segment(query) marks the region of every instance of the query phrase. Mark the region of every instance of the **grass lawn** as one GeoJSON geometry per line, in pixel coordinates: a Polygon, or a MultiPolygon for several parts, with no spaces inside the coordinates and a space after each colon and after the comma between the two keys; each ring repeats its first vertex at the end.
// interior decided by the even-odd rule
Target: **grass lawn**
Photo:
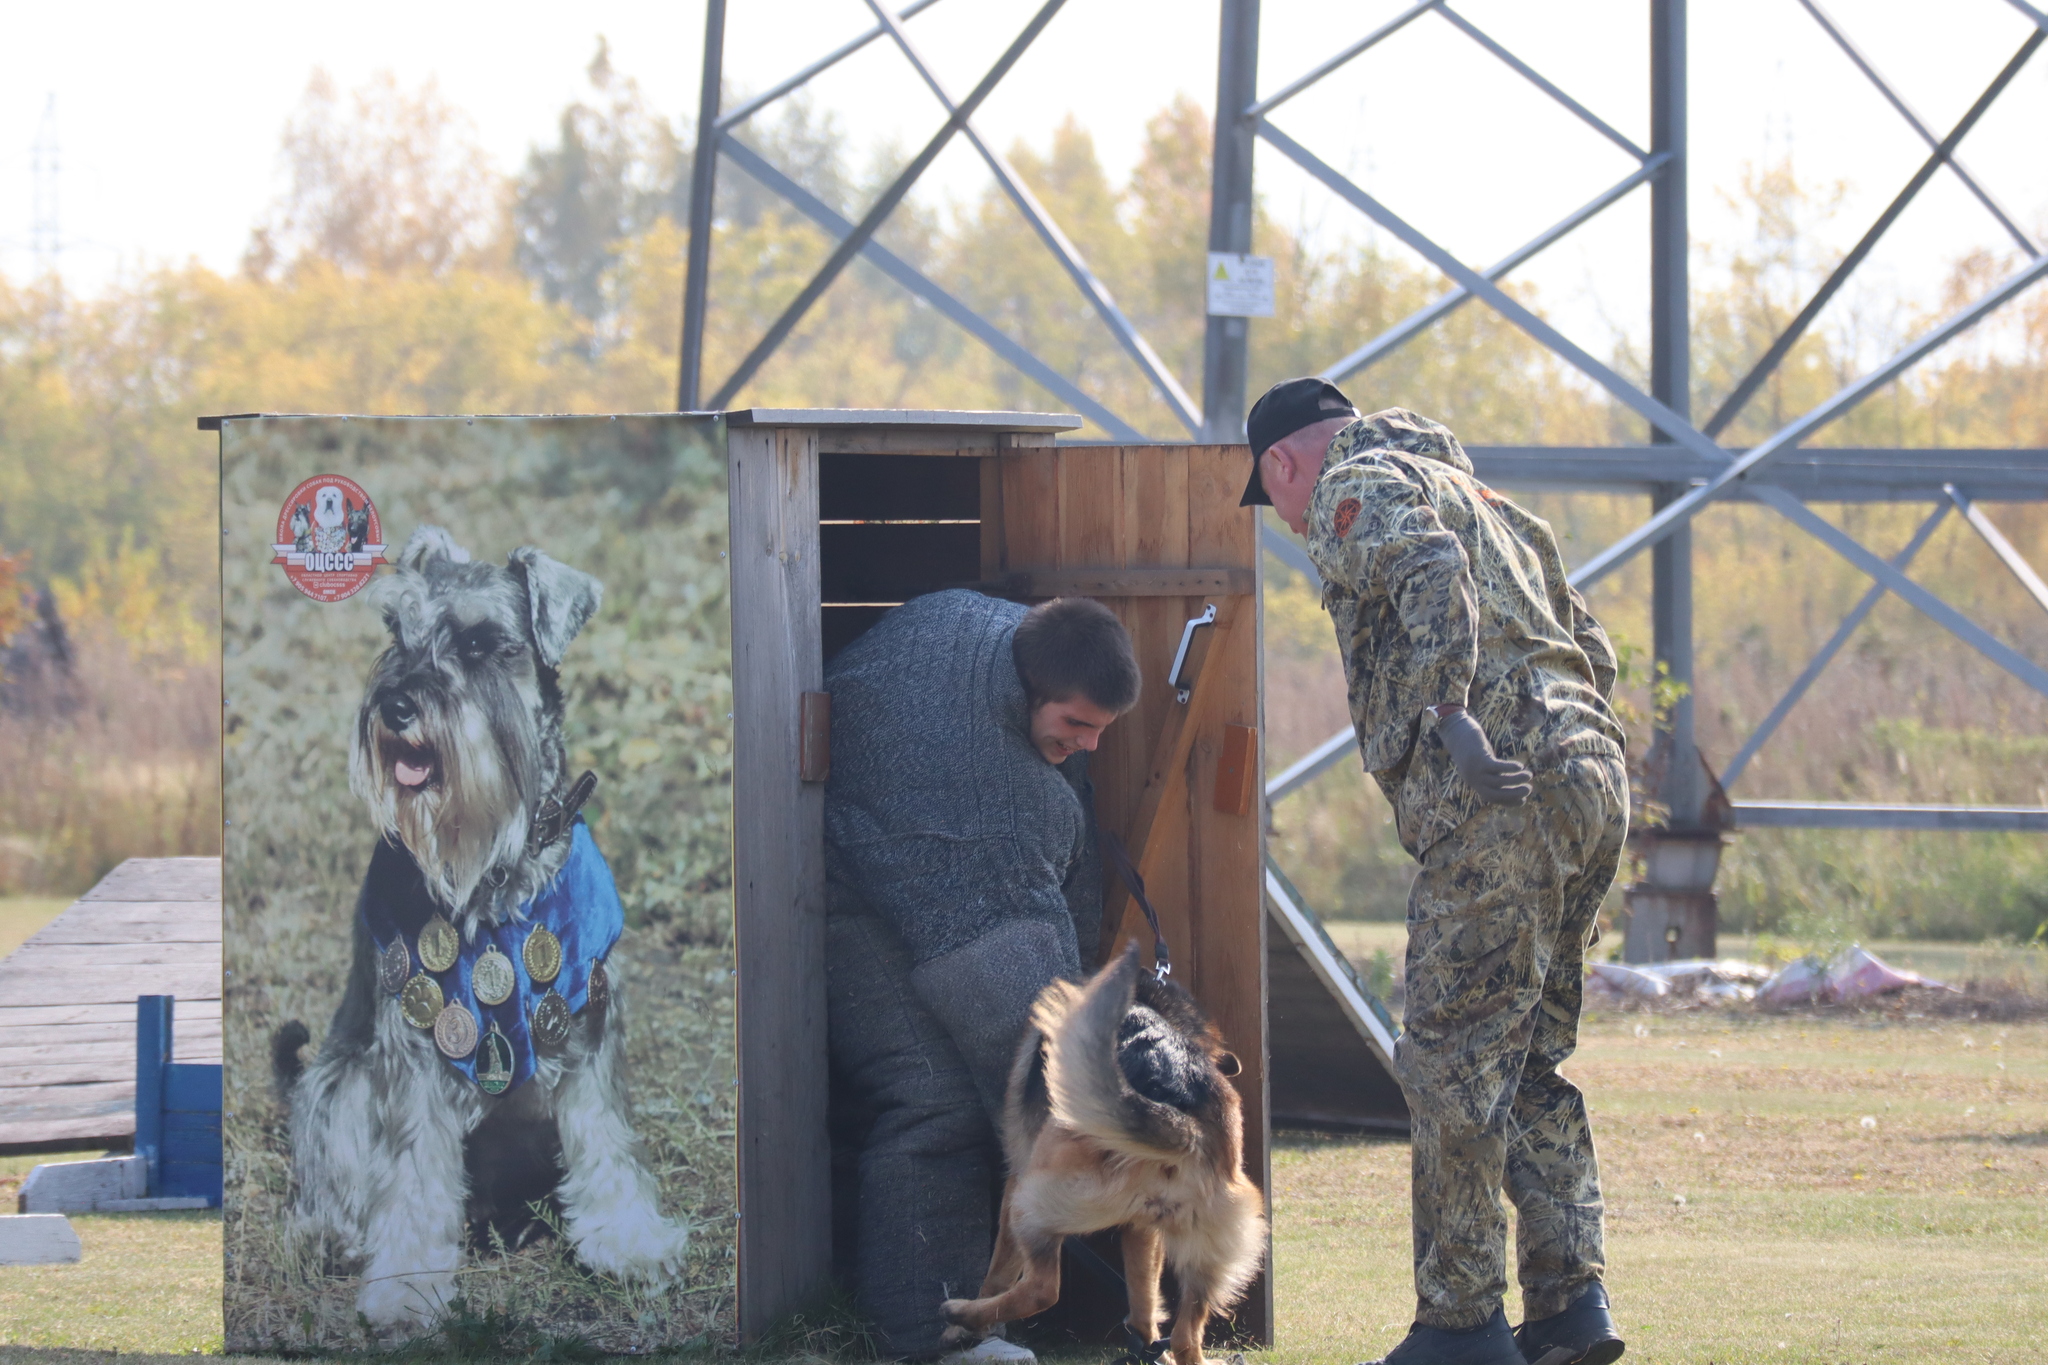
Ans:
{"type": "Polygon", "coordinates": [[[84,1214],[70,1219],[84,1247],[84,1260],[74,1265],[0,1268],[0,1361],[78,1359],[71,1352],[137,1352],[168,1355],[221,1351],[223,1338],[221,1313],[222,1255],[221,1221],[217,1210],[145,1214],[84,1214]],[[18,1350],[13,1347],[68,1348],[62,1353],[46,1349],[18,1350]]]}
{"type": "MultiPolygon", "coordinates": [[[[1609,1279],[1634,1362],[2039,1361],[2048,1308],[2048,1024],[1891,1023],[1713,1015],[1591,1017],[1572,1074],[1590,1094],[1608,1202],[1609,1279]]],[[[1287,1136],[1275,1148],[1276,1257],[1281,1339],[1275,1361],[1353,1362],[1395,1341],[1413,1311],[1408,1277],[1407,1146],[1396,1142],[1287,1136]]]]}
{"type": "MultiPolygon", "coordinates": [[[[2048,1025],[1701,1014],[1591,1016],[1573,1073],[1592,1097],[1608,1201],[1610,1281],[1634,1362],[1799,1365],[1900,1361],[2034,1362],[2048,1328],[2048,1025]]],[[[1406,1144],[1286,1133],[1277,1140],[1273,1168],[1280,1345],[1253,1364],[1350,1365],[1391,1345],[1409,1319],[1406,1144]]],[[[24,1346],[167,1353],[219,1348],[220,1230],[214,1215],[80,1216],[87,1260],[75,1267],[0,1269],[0,1341],[24,1346]]],[[[92,1355],[0,1348],[0,1365],[90,1365],[92,1355]]]]}
{"type": "Polygon", "coordinates": [[[71,898],[23,897],[0,897],[0,958],[4,958],[47,924],[72,903],[71,898]]]}

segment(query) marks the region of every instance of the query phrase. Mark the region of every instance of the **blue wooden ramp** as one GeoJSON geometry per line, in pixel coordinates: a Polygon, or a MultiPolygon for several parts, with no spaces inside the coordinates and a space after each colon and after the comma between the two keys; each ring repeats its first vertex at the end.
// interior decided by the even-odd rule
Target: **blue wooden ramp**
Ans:
{"type": "Polygon", "coordinates": [[[0,964],[0,1149],[43,1151],[119,1147],[135,1132],[137,997],[152,995],[176,996],[181,1062],[218,1062],[221,1058],[221,884],[218,858],[128,859],[0,964]]]}
{"type": "Polygon", "coordinates": [[[137,999],[137,1043],[134,1153],[147,1163],[149,1197],[202,1197],[214,1208],[221,1204],[223,1186],[222,1111],[222,1067],[220,1063],[181,1063],[174,1060],[174,996],[144,996],[137,999]]]}

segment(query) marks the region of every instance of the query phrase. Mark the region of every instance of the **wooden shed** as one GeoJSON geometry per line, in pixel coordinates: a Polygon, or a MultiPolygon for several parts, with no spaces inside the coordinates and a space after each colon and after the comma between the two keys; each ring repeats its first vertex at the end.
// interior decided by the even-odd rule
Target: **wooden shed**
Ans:
{"type": "MultiPolygon", "coordinates": [[[[1268,1173],[1265,959],[1258,522],[1237,505],[1249,464],[1244,446],[1054,446],[1080,419],[1065,414],[755,409],[728,413],[734,716],[734,877],[739,977],[740,1193],[739,1295],[742,1330],[751,1338],[783,1314],[816,1304],[831,1274],[831,1186],[824,978],[823,785],[827,725],[819,697],[825,661],[895,604],[922,593],[964,585],[1027,602],[1073,593],[1103,600],[1130,629],[1146,677],[1141,703],[1107,732],[1092,765],[1101,820],[1124,837],[1163,918],[1177,976],[1211,1012],[1241,1058],[1248,1174],[1264,1189],[1268,1173]]],[[[1271,1282],[1263,1278],[1237,1314],[1240,1332],[1270,1340],[1271,1282]]],[[[1118,893],[1111,910],[1137,914],[1118,893]]]]}

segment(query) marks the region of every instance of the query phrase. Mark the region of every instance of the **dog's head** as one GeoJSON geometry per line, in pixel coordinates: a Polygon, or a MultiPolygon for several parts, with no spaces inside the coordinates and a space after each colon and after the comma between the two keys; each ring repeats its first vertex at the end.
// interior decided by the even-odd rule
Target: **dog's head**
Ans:
{"type": "Polygon", "coordinates": [[[315,493],[314,519],[321,527],[331,529],[342,526],[345,519],[344,496],[340,487],[329,485],[318,488],[315,493]]]}
{"type": "Polygon", "coordinates": [[[294,505],[291,515],[290,524],[291,529],[295,535],[303,535],[309,530],[312,523],[310,508],[304,504],[294,505]]]}
{"type": "Polygon", "coordinates": [[[564,761],[557,671],[565,649],[601,602],[602,583],[527,546],[514,550],[503,567],[475,562],[439,527],[416,529],[397,561],[397,572],[380,584],[380,603],[392,640],[373,668],[351,740],[351,788],[369,807],[380,828],[410,850],[435,900],[453,914],[462,914],[487,878],[499,886],[524,858],[533,811],[559,784],[564,761]]]}
{"type": "Polygon", "coordinates": [[[367,534],[369,523],[368,507],[358,508],[350,505],[346,513],[347,528],[352,536],[367,534]]]}

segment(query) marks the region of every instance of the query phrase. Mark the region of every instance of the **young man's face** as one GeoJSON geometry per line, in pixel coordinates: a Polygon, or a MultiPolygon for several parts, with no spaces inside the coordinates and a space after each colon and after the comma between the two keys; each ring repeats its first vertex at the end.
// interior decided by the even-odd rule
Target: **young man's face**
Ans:
{"type": "Polygon", "coordinates": [[[1116,714],[1097,705],[1085,697],[1077,696],[1072,699],[1040,703],[1031,711],[1030,728],[1032,742],[1049,763],[1057,765],[1076,752],[1095,750],[1103,730],[1116,719],[1116,714]]]}

